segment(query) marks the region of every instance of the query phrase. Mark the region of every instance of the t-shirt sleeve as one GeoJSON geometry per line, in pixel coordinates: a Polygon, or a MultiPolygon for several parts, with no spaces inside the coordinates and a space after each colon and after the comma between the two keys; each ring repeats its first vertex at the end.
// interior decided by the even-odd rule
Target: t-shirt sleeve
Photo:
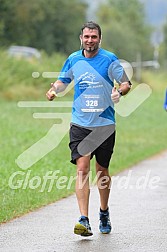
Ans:
{"type": "Polygon", "coordinates": [[[129,80],[122,65],[120,63],[119,58],[118,60],[117,56],[113,55],[112,60],[109,67],[108,72],[109,77],[112,81],[113,83],[114,81],[114,80],[118,83],[120,84],[124,82],[128,82],[129,80]]]}
{"type": "Polygon", "coordinates": [[[63,66],[61,71],[58,77],[58,80],[62,81],[64,84],[68,84],[71,83],[72,79],[73,81],[73,75],[72,70],[71,63],[69,58],[68,57],[64,64],[64,66],[63,66]]]}

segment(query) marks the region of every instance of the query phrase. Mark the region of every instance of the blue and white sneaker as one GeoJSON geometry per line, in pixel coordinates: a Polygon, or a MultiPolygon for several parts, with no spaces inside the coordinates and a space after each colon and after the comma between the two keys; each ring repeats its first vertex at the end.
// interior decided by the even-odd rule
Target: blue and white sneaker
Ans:
{"type": "Polygon", "coordinates": [[[100,211],[99,216],[100,218],[99,229],[102,234],[106,234],[110,233],[112,228],[111,229],[111,224],[109,215],[109,211],[103,212],[100,211]]]}
{"type": "Polygon", "coordinates": [[[74,228],[74,233],[78,235],[85,236],[92,236],[93,234],[91,230],[91,227],[90,226],[88,217],[84,216],[82,216],[79,218],[79,222],[77,223],[76,224],[74,228]]]}

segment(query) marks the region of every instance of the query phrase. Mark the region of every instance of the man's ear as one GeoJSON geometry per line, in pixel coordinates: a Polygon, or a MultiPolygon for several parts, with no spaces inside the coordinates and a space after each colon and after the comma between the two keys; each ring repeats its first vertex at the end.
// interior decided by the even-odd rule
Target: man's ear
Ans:
{"type": "Polygon", "coordinates": [[[80,40],[80,49],[82,49],[82,45],[83,47],[82,42],[82,35],[79,36],[80,40]]]}
{"type": "Polygon", "coordinates": [[[102,34],[99,42],[99,44],[101,44],[102,40],[102,34]]]}

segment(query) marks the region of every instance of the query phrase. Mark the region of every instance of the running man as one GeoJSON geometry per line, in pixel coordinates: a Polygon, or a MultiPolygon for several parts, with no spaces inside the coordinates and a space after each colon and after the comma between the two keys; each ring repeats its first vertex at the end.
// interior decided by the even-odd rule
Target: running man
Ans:
{"type": "Polygon", "coordinates": [[[49,100],[53,100],[55,96],[52,92],[58,93],[64,91],[69,83],[74,80],[74,98],[72,110],[72,117],[70,131],[70,141],[69,146],[71,150],[71,162],[76,165],[77,172],[76,187],[76,195],[80,212],[80,217],[74,228],[74,233],[83,236],[89,236],[93,235],[89,221],[89,200],[90,190],[89,183],[90,161],[94,155],[96,162],[97,184],[100,198],[99,217],[99,229],[101,233],[106,234],[111,232],[111,226],[108,203],[109,199],[111,179],[109,172],[109,165],[115,145],[115,118],[114,103],[118,103],[122,96],[126,95],[129,91],[131,87],[131,83],[127,77],[115,54],[104,49],[100,48],[102,38],[100,26],[91,21],[84,24],[81,30],[80,38],[81,46],[81,50],[74,52],[67,58],[57,81],[51,84],[52,86],[49,90],[46,95],[49,100]],[[114,79],[118,84],[118,88],[114,87],[114,79]]]}

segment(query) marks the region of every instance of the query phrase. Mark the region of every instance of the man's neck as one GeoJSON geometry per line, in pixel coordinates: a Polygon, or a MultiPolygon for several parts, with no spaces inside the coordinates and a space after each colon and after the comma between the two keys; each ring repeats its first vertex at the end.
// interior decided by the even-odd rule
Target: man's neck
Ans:
{"type": "Polygon", "coordinates": [[[98,53],[99,49],[99,47],[97,50],[90,52],[89,52],[84,49],[83,48],[83,53],[84,57],[88,58],[92,58],[93,57],[98,53]]]}

